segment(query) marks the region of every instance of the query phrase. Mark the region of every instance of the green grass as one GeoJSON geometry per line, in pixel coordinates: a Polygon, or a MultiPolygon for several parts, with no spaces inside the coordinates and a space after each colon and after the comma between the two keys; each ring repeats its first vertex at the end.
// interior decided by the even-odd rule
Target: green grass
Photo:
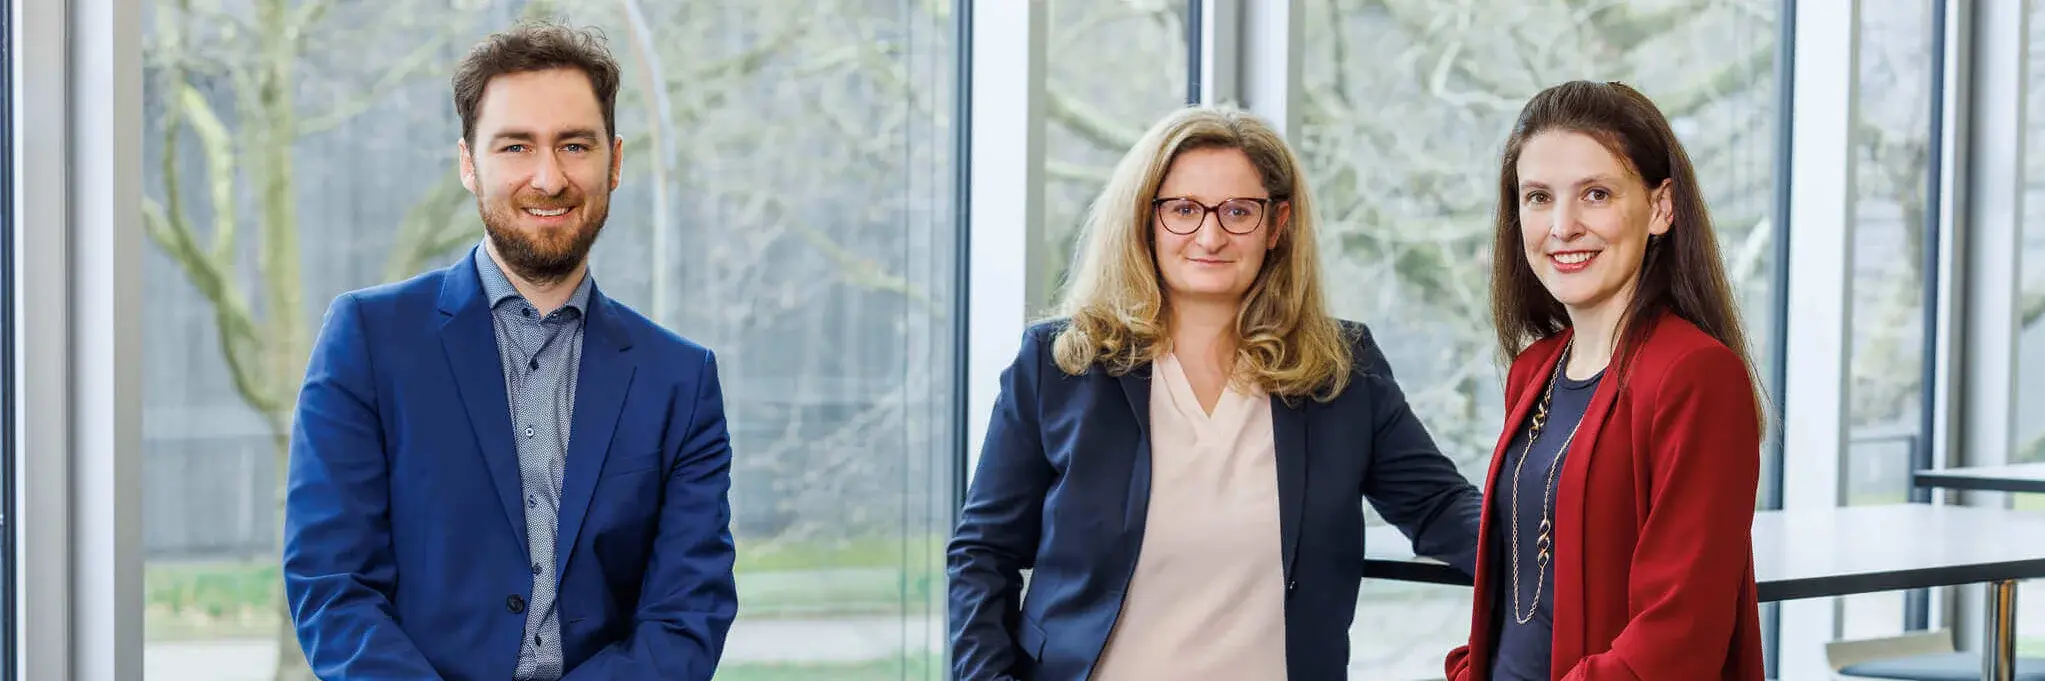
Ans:
{"type": "Polygon", "coordinates": [[[744,571],[737,574],[741,614],[748,618],[770,618],[876,614],[899,612],[906,608],[921,608],[930,603],[941,586],[942,572],[932,569],[852,568],[823,571],[754,572],[744,571]]]}
{"type": "Polygon", "coordinates": [[[945,676],[938,661],[933,658],[908,658],[904,659],[849,663],[751,663],[720,666],[715,676],[716,681],[782,681],[789,680],[816,681],[883,681],[942,680],[945,676]]]}
{"type": "Polygon", "coordinates": [[[145,566],[145,629],[151,639],[265,637],[273,634],[278,624],[281,590],[281,567],[272,563],[191,563],[151,564],[145,566]]]}
{"type": "MultiPolygon", "coordinates": [[[[742,616],[750,619],[767,618],[878,615],[927,609],[942,587],[941,541],[840,537],[784,541],[741,542],[736,571],[742,616]]],[[[199,639],[272,636],[280,618],[281,569],[275,561],[241,561],[233,562],[152,562],[145,566],[145,630],[150,639],[199,639]]]]}
{"type": "Polygon", "coordinates": [[[736,567],[739,572],[762,571],[813,570],[821,567],[844,568],[898,566],[906,562],[937,562],[942,556],[945,538],[933,536],[917,539],[874,537],[808,537],[797,539],[740,540],[736,567]]]}

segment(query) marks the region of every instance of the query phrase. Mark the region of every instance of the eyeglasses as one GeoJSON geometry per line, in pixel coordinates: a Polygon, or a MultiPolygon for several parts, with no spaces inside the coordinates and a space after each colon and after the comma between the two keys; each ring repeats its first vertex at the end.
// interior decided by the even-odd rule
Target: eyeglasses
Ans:
{"type": "Polygon", "coordinates": [[[1220,225],[1228,233],[1239,235],[1252,233],[1260,227],[1268,207],[1275,199],[1269,198],[1235,198],[1224,200],[1219,205],[1210,206],[1189,198],[1173,197],[1155,199],[1153,203],[1157,218],[1167,231],[1180,235],[1194,234],[1199,230],[1211,211],[1215,214],[1220,225]]]}

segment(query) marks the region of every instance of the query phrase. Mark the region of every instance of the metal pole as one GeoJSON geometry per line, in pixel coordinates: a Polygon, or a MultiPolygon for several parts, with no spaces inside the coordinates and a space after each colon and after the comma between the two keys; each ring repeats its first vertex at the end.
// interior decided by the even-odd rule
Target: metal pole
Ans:
{"type": "Polygon", "coordinates": [[[1982,679],[1990,681],[2013,681],[2015,666],[2015,616],[2016,580],[2002,580],[1986,584],[1986,597],[1982,679]]]}

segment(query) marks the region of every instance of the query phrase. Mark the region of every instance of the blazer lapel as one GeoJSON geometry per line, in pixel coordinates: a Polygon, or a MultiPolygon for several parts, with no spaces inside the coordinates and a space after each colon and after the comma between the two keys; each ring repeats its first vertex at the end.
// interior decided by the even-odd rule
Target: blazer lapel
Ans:
{"type": "Polygon", "coordinates": [[[1620,357],[1615,356],[1610,362],[1567,446],[1555,494],[1555,515],[1554,558],[1556,602],[1573,604],[1570,608],[1558,605],[1554,625],[1557,659],[1575,659],[1582,656],[1584,622],[1581,607],[1573,607],[1583,602],[1583,544],[1585,521],[1584,500],[1588,490],[1588,475],[1602,426],[1611,414],[1621,387],[1618,380],[1624,375],[1620,357]]]}
{"type": "Polygon", "coordinates": [[[1124,531],[1135,531],[1136,541],[1131,544],[1140,544],[1141,533],[1147,514],[1151,473],[1151,444],[1148,436],[1150,412],[1150,381],[1153,365],[1147,364],[1124,374],[1117,379],[1132,410],[1137,429],[1137,445],[1133,454],[1129,484],[1125,498],[1124,531]]]}
{"type": "Polygon", "coordinates": [[[585,318],[584,346],[582,350],[566,461],[558,526],[561,534],[556,553],[556,579],[564,573],[592,499],[635,369],[629,335],[619,321],[619,314],[610,308],[613,303],[593,288],[585,318]]]}
{"type": "MultiPolygon", "coordinates": [[[[1507,406],[1509,411],[1489,465],[1484,490],[1494,490],[1509,453],[1507,450],[1520,429],[1526,427],[1527,419],[1542,396],[1549,375],[1563,348],[1567,347],[1571,331],[1565,329],[1561,341],[1535,358],[1534,373],[1526,378],[1529,382],[1524,386],[1520,386],[1520,393],[1514,403],[1507,406]]],[[[1489,512],[1483,515],[1488,518],[1489,512]]]]}
{"type": "Polygon", "coordinates": [[[1288,405],[1279,396],[1272,396],[1269,401],[1272,417],[1280,509],[1283,576],[1289,585],[1292,579],[1294,560],[1301,528],[1301,520],[1307,475],[1307,446],[1308,418],[1303,409],[1288,405]]]}
{"type": "Polygon", "coordinates": [[[438,306],[444,317],[440,330],[442,345],[476,440],[520,549],[528,550],[521,477],[512,435],[505,375],[487,302],[484,297],[472,250],[470,255],[445,272],[438,306]]]}
{"type": "Polygon", "coordinates": [[[1508,449],[1542,395],[1542,387],[1562,348],[1567,346],[1570,331],[1564,330],[1562,341],[1531,360],[1535,362],[1533,373],[1520,379],[1529,382],[1518,387],[1520,392],[1511,404],[1506,405],[1508,412],[1489,464],[1484,485],[1485,508],[1480,514],[1480,530],[1476,556],[1478,577],[1473,588],[1476,598],[1472,621],[1472,645],[1469,658],[1473,668],[1488,669],[1493,625],[1491,621],[1494,601],[1488,597],[1493,570],[1487,568],[1495,559],[1490,548],[1490,539],[1499,529],[1493,526],[1489,500],[1493,499],[1509,454],[1508,449]]]}

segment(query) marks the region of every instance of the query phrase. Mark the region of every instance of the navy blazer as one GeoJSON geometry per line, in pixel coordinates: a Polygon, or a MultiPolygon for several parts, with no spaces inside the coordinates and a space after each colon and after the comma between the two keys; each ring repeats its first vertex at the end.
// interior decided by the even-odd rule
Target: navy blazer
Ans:
{"type": "MultiPolygon", "coordinates": [[[[514,675],[534,579],[528,552],[522,488],[501,360],[473,252],[456,265],[406,281],[341,295],[330,307],[312,353],[291,436],[284,523],[283,577],[298,638],[315,673],[325,679],[502,681],[514,675]]],[[[731,455],[713,354],[593,290],[585,314],[586,328],[565,467],[554,570],[565,680],[711,679],[736,609],[727,493],[731,455]]]]}
{"type": "MultiPolygon", "coordinates": [[[[1052,361],[1052,341],[1064,324],[1050,321],[1028,329],[1015,362],[1001,375],[1001,388],[975,474],[948,552],[950,631],[954,672],[960,681],[1001,679],[1079,681],[1089,677],[1116,620],[1142,544],[1150,488],[1149,365],[1117,378],[1099,370],[1069,377],[1052,361]],[[1020,570],[1032,570],[1026,599],[1020,570]]],[[[1473,571],[1482,495],[1437,448],[1406,402],[1382,353],[1362,324],[1344,322],[1356,360],[1354,381],[1333,401],[1272,399],[1286,600],[1286,656],[1290,680],[1344,679],[1364,557],[1364,499],[1414,541],[1418,554],[1440,557],[1468,573],[1473,571]]]]}

